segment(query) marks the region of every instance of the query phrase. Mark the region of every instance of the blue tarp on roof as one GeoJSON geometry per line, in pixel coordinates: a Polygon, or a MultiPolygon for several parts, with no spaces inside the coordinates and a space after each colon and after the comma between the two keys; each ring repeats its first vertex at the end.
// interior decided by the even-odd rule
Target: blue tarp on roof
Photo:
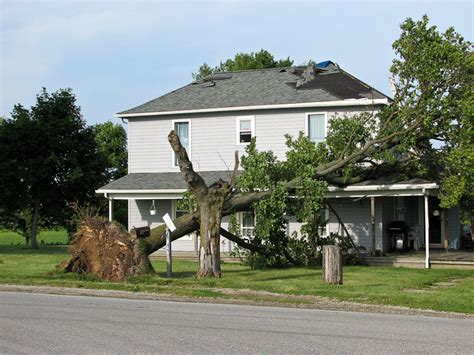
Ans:
{"type": "Polygon", "coordinates": [[[333,61],[326,60],[328,61],[324,61],[316,64],[316,67],[322,68],[326,68],[328,66],[335,63],[331,62],[333,61]]]}

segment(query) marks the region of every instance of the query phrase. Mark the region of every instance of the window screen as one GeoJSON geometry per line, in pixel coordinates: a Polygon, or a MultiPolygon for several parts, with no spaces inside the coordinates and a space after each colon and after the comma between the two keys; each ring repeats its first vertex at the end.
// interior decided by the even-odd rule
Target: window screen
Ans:
{"type": "Polygon", "coordinates": [[[313,143],[317,144],[324,141],[325,139],[325,115],[323,114],[312,114],[308,116],[308,134],[309,138],[313,143]]]}
{"type": "MultiPolygon", "coordinates": [[[[190,155],[189,146],[189,122],[175,122],[174,125],[174,129],[176,133],[180,139],[182,145],[186,150],[188,154],[188,156],[190,155]]],[[[178,166],[178,160],[176,156],[175,155],[174,162],[175,166],[178,166]]]]}
{"type": "Polygon", "coordinates": [[[252,123],[250,119],[248,120],[240,120],[239,123],[239,142],[242,143],[248,143],[251,141],[252,135],[252,123]]]}

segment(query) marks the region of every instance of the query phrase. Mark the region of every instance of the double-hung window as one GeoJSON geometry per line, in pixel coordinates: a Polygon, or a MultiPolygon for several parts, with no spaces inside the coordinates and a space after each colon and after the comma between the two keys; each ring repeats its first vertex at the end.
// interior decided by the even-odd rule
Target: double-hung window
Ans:
{"type": "Polygon", "coordinates": [[[237,127],[237,145],[245,145],[249,143],[255,134],[255,123],[254,116],[240,116],[242,117],[237,117],[236,121],[237,127]]]}
{"type": "Polygon", "coordinates": [[[255,215],[252,211],[241,212],[241,221],[240,225],[241,229],[241,235],[244,237],[252,237],[254,236],[255,224],[255,215]]]}
{"type": "MultiPolygon", "coordinates": [[[[178,136],[182,145],[186,150],[189,158],[191,159],[191,152],[190,147],[191,149],[190,140],[191,140],[190,133],[190,121],[188,120],[176,120],[178,121],[173,121],[173,128],[174,130],[178,136]]],[[[179,166],[177,157],[173,152],[173,166],[175,167],[179,166]]]]}
{"type": "Polygon", "coordinates": [[[314,114],[307,114],[307,122],[306,122],[308,137],[313,143],[317,144],[325,140],[326,132],[326,113],[316,113],[314,114]]]}

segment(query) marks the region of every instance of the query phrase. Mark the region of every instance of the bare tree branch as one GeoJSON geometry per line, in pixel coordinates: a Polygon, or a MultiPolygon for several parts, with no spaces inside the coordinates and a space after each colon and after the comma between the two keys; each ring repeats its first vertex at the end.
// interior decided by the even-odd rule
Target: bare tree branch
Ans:
{"type": "Polygon", "coordinates": [[[183,178],[187,184],[190,190],[195,194],[197,198],[201,198],[207,194],[208,189],[204,181],[201,176],[194,171],[193,166],[189,158],[185,148],[182,145],[178,136],[173,129],[168,136],[168,140],[178,159],[179,167],[183,178]]]}
{"type": "Polygon", "coordinates": [[[262,252],[262,250],[255,245],[249,243],[242,238],[239,237],[231,233],[225,229],[221,227],[220,230],[220,234],[224,237],[240,246],[240,247],[256,252],[262,252]]]}
{"type": "Polygon", "coordinates": [[[234,155],[235,159],[235,162],[233,172],[231,176],[231,180],[230,184],[233,188],[235,185],[235,183],[237,176],[239,165],[239,154],[237,150],[236,150],[234,155]]]}

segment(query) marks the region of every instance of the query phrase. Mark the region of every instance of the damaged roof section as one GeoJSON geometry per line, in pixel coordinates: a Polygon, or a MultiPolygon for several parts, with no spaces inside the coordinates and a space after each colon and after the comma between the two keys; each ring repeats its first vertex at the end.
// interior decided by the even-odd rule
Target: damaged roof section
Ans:
{"type": "Polygon", "coordinates": [[[241,71],[216,73],[136,107],[119,113],[118,117],[122,114],[161,113],[181,111],[240,107],[306,103],[361,99],[389,99],[388,97],[343,70],[336,64],[330,61],[326,61],[317,64],[311,63],[307,66],[303,66],[284,68],[258,69],[241,71]]]}

